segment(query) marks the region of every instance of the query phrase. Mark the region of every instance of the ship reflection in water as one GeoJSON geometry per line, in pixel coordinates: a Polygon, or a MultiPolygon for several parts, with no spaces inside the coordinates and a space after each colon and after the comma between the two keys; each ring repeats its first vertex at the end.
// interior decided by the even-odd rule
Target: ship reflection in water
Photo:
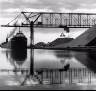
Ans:
{"type": "Polygon", "coordinates": [[[22,65],[27,58],[27,50],[11,50],[11,54],[10,52],[11,57],[17,64],[18,65],[22,65]]]}
{"type": "MultiPolygon", "coordinates": [[[[78,84],[96,84],[96,61],[95,52],[90,53],[86,52],[82,52],[64,51],[59,51],[53,50],[55,51],[49,50],[13,50],[3,50],[0,55],[4,55],[6,54],[7,61],[5,62],[10,62],[10,66],[11,65],[14,67],[11,69],[4,69],[4,68],[0,70],[1,73],[0,74],[2,74],[5,72],[9,73],[6,75],[12,77],[15,79],[9,82],[12,82],[11,86],[13,86],[13,83],[19,83],[15,85],[28,86],[30,86],[34,84],[36,85],[37,84],[73,84],[73,83],[78,84]],[[14,74],[9,74],[12,73],[14,74]]],[[[6,80],[8,81],[7,77],[6,80]]]]}

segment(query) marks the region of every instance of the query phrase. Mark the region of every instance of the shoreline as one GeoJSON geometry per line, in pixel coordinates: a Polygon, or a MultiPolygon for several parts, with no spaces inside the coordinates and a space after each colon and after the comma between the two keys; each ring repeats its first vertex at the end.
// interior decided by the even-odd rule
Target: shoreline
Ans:
{"type": "MultiPolygon", "coordinates": [[[[84,52],[82,51],[89,52],[96,52],[96,47],[63,47],[61,48],[57,47],[59,48],[53,47],[36,47],[30,46],[32,47],[28,46],[27,47],[26,49],[38,49],[51,50],[62,50],[75,51],[80,51],[84,52]]],[[[2,47],[0,46],[2,49],[10,49],[12,48],[2,47]]],[[[24,49],[18,49],[20,50],[26,50],[24,49]]],[[[14,50],[15,50],[15,49],[11,49],[14,50]]],[[[17,50],[17,49],[16,49],[16,50],[17,50]]]]}
{"type": "Polygon", "coordinates": [[[64,47],[66,48],[61,48],[49,47],[27,47],[27,49],[40,49],[53,50],[66,50],[70,51],[68,50],[73,51],[96,51],[96,47],[66,47],[68,48],[64,47]]]}

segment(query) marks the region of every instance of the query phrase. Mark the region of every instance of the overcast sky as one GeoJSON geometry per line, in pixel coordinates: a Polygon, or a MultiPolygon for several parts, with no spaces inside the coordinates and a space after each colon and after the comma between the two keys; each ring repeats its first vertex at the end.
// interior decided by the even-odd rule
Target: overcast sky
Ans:
{"type": "MultiPolygon", "coordinates": [[[[0,0],[0,25],[5,24],[9,22],[13,19],[22,11],[41,12],[54,12],[71,13],[95,13],[96,11],[96,0],[0,0]]],[[[40,41],[46,42],[46,43],[51,41],[55,39],[60,36],[60,35],[63,31],[63,29],[58,29],[60,30],[56,29],[55,30],[51,29],[39,29],[41,30],[36,29],[35,34],[35,43],[39,42],[40,41]],[[38,31],[43,30],[40,32],[38,31]],[[49,32],[49,33],[47,32],[48,30],[49,32]],[[51,38],[48,37],[51,36],[51,38]]],[[[66,35],[69,37],[74,37],[74,38],[80,34],[87,29],[69,29],[73,32],[69,32],[71,33],[66,35]]],[[[2,40],[3,41],[6,36],[6,34],[12,29],[6,28],[0,28],[0,44],[2,40]]],[[[26,36],[29,36],[28,32],[26,32],[26,36]]]]}

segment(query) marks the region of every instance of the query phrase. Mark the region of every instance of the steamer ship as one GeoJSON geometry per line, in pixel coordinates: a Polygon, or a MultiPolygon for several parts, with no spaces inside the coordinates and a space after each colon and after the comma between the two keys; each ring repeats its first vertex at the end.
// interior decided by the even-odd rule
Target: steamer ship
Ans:
{"type": "Polygon", "coordinates": [[[9,40],[11,41],[8,41],[8,37],[6,38],[6,42],[1,43],[1,48],[15,49],[26,49],[27,47],[27,39],[25,35],[20,31],[18,33],[17,32],[15,36],[12,36],[14,37],[9,40]]]}

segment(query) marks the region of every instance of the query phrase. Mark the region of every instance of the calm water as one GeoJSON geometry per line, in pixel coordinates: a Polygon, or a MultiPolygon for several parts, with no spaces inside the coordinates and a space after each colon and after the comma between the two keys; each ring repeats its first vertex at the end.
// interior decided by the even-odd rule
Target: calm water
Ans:
{"type": "MultiPolygon", "coordinates": [[[[10,86],[30,86],[35,85],[33,86],[38,86],[39,84],[44,85],[55,84],[61,84],[60,86],[63,84],[69,85],[71,84],[75,84],[79,85],[84,84],[95,84],[96,82],[96,52],[80,52],[60,50],[29,50],[31,49],[25,50],[12,50],[0,49],[0,87],[3,86],[3,87],[10,86]]],[[[56,86],[58,87],[60,85],[56,86]]]]}

